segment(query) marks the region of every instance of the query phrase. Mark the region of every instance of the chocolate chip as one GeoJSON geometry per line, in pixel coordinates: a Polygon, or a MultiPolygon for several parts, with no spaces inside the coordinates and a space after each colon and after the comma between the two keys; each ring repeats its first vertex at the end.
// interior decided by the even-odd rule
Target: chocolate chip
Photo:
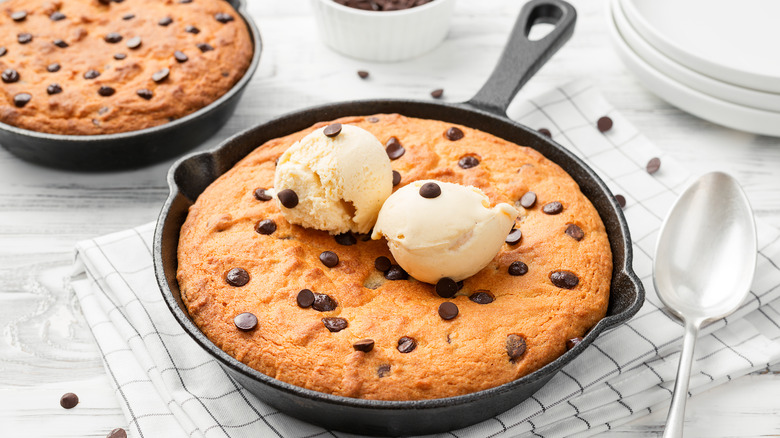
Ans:
{"type": "Polygon", "coordinates": [[[391,160],[395,160],[403,156],[405,152],[405,148],[401,144],[397,137],[393,136],[385,144],[386,148],[386,152],[388,156],[391,160]]]}
{"type": "Polygon", "coordinates": [[[101,86],[98,91],[98,94],[104,97],[108,97],[114,94],[116,90],[114,88],[107,86],[101,86]]]}
{"type": "Polygon", "coordinates": [[[522,231],[519,229],[513,228],[510,232],[505,239],[506,244],[515,245],[521,241],[522,235],[522,231]]]}
{"type": "Polygon", "coordinates": [[[413,337],[403,336],[398,341],[397,350],[402,353],[409,353],[413,351],[417,346],[416,341],[413,337]]]}
{"type": "Polygon", "coordinates": [[[234,21],[234,17],[232,15],[225,13],[218,13],[213,17],[219,22],[224,24],[229,22],[234,21]]]}
{"type": "Polygon", "coordinates": [[[122,53],[117,53],[112,57],[117,60],[124,60],[127,56],[126,54],[122,53]]]}
{"type": "Polygon", "coordinates": [[[373,339],[364,339],[357,341],[353,344],[353,348],[357,351],[359,351],[367,353],[373,350],[375,343],[373,339]]]}
{"type": "Polygon", "coordinates": [[[566,348],[569,350],[573,348],[581,342],[582,342],[583,338],[579,337],[575,337],[570,339],[566,341],[566,348]]]}
{"type": "Polygon", "coordinates": [[[430,95],[434,98],[438,99],[442,97],[443,95],[444,90],[442,89],[436,89],[432,91],[431,91],[430,95]]]}
{"type": "Polygon", "coordinates": [[[557,201],[555,201],[544,205],[543,208],[543,212],[546,214],[551,215],[555,215],[560,213],[563,211],[563,207],[561,203],[557,201]]]}
{"type": "Polygon", "coordinates": [[[660,168],[661,164],[660,159],[656,157],[650,159],[647,164],[646,166],[646,170],[649,174],[653,174],[657,172],[660,168]]]}
{"type": "Polygon", "coordinates": [[[285,189],[280,191],[277,195],[277,197],[282,205],[286,208],[291,209],[298,205],[299,200],[297,194],[293,190],[289,189],[285,189]]]}
{"type": "Polygon", "coordinates": [[[374,264],[376,269],[381,272],[386,272],[392,267],[392,263],[390,259],[388,257],[382,256],[378,256],[380,257],[377,257],[374,264]]]}
{"type": "Polygon", "coordinates": [[[578,226],[574,224],[569,224],[564,232],[568,235],[578,241],[581,241],[584,237],[584,231],[578,226]]]}
{"type": "Polygon", "coordinates": [[[441,195],[441,188],[437,183],[429,182],[422,185],[419,190],[419,193],[422,197],[430,199],[435,198],[441,195]]]}
{"type": "Polygon", "coordinates": [[[73,393],[67,393],[61,396],[60,403],[61,407],[67,409],[71,409],[79,403],[79,399],[77,395],[73,393]]]}
{"type": "Polygon", "coordinates": [[[449,320],[453,319],[458,315],[459,311],[457,305],[451,302],[444,302],[439,306],[438,311],[440,317],[445,320],[449,320]]]}
{"type": "Polygon", "coordinates": [[[161,82],[168,78],[171,71],[167,68],[163,68],[152,75],[152,80],[157,83],[161,82]]]}
{"type": "Polygon", "coordinates": [[[321,319],[325,327],[331,332],[338,332],[348,327],[348,321],[342,318],[334,317],[327,317],[321,319]]]}
{"type": "Polygon", "coordinates": [[[101,73],[98,71],[93,69],[89,69],[91,70],[86,71],[83,76],[86,79],[94,79],[100,76],[101,73]]]}
{"type": "Polygon", "coordinates": [[[511,334],[507,336],[506,343],[506,349],[507,353],[511,360],[515,361],[514,360],[519,358],[523,355],[526,350],[526,343],[525,339],[521,336],[516,334],[511,334]]]}
{"type": "Polygon", "coordinates": [[[513,276],[520,276],[525,275],[528,271],[528,266],[524,262],[518,261],[514,261],[509,265],[508,269],[508,273],[513,276]]]}
{"type": "Polygon", "coordinates": [[[377,123],[381,120],[379,118],[375,117],[368,117],[366,120],[371,123],[377,123]]]}
{"type": "Polygon", "coordinates": [[[330,251],[325,251],[320,254],[319,259],[326,267],[331,268],[335,267],[339,262],[339,258],[334,252],[330,251]]]}
{"type": "Polygon", "coordinates": [[[551,132],[549,129],[545,128],[541,128],[537,130],[539,133],[549,138],[551,138],[551,132]]]}
{"type": "Polygon", "coordinates": [[[181,4],[187,4],[192,3],[193,0],[179,0],[178,3],[181,4]]]}
{"type": "Polygon", "coordinates": [[[139,37],[134,37],[127,40],[126,45],[128,48],[132,49],[136,49],[140,47],[142,43],[142,39],[139,37]]]}
{"type": "Polygon", "coordinates": [[[26,44],[32,41],[33,40],[33,36],[29,33],[19,33],[17,39],[20,44],[26,44]]]}
{"type": "Polygon", "coordinates": [[[131,19],[135,18],[135,14],[130,13],[123,15],[122,19],[126,21],[129,20],[133,20],[131,19]]]}
{"type": "Polygon", "coordinates": [[[227,71],[223,71],[222,73],[221,71],[221,75],[224,77],[229,77],[230,75],[231,74],[227,71]]]}
{"type": "Polygon", "coordinates": [[[127,432],[122,428],[115,428],[108,434],[106,438],[127,438],[127,432]]]}
{"type": "Polygon", "coordinates": [[[11,14],[11,19],[16,22],[20,22],[25,20],[27,17],[27,12],[25,11],[18,11],[11,14]]]}
{"type": "Polygon", "coordinates": [[[63,13],[59,11],[55,11],[48,17],[53,21],[58,21],[62,20],[66,18],[66,15],[63,13]]]}
{"type": "Polygon", "coordinates": [[[112,0],[98,0],[98,2],[104,5],[110,5],[111,1],[112,0]]]}
{"type": "Polygon", "coordinates": [[[12,69],[5,69],[0,76],[1,78],[2,76],[2,81],[6,83],[13,83],[17,82],[20,78],[20,76],[16,70],[12,69]]]}
{"type": "Polygon", "coordinates": [[[339,135],[342,129],[342,125],[339,123],[334,123],[325,127],[323,131],[324,135],[331,138],[336,136],[339,135]]]}
{"type": "Polygon", "coordinates": [[[194,34],[199,34],[200,32],[200,31],[197,27],[190,25],[189,25],[185,27],[185,32],[191,33],[194,34]]]}
{"type": "Polygon", "coordinates": [[[527,209],[532,208],[535,204],[537,200],[537,197],[535,193],[531,191],[527,192],[521,197],[520,202],[521,206],[527,209]]]}
{"type": "Polygon", "coordinates": [[[203,52],[213,51],[214,49],[212,46],[206,43],[200,43],[196,44],[196,47],[203,52]]]}
{"type": "Polygon", "coordinates": [[[479,159],[474,156],[470,155],[468,155],[463,157],[458,161],[458,165],[462,168],[465,169],[469,169],[475,167],[480,163],[479,159]]]}
{"type": "Polygon", "coordinates": [[[54,63],[47,66],[47,71],[53,73],[58,71],[62,68],[61,67],[59,63],[54,63]]]}
{"type": "Polygon", "coordinates": [[[165,27],[171,24],[173,21],[171,17],[164,17],[158,21],[158,25],[165,27]]]}
{"type": "Polygon", "coordinates": [[[274,198],[269,194],[267,189],[263,188],[258,188],[252,193],[254,193],[254,197],[259,201],[268,201],[274,198]]]}
{"type": "Polygon", "coordinates": [[[457,289],[458,291],[462,289],[464,285],[464,281],[463,280],[456,282],[457,286],[457,289]]]}
{"type": "Polygon", "coordinates": [[[50,95],[58,94],[62,92],[63,90],[60,85],[55,83],[56,84],[50,84],[47,88],[47,93],[50,95]]]}
{"type": "Polygon", "coordinates": [[[552,272],[549,277],[552,283],[556,286],[560,288],[568,289],[572,289],[577,286],[579,280],[577,276],[573,273],[569,271],[562,270],[552,272]]]}
{"type": "Polygon", "coordinates": [[[110,32],[112,33],[108,33],[104,38],[104,41],[113,44],[120,42],[123,38],[122,35],[116,32],[110,32]]]}
{"type": "Polygon", "coordinates": [[[626,204],[626,199],[623,195],[619,194],[615,195],[615,197],[618,204],[621,208],[625,208],[626,204]]]}
{"type": "Polygon", "coordinates": [[[188,56],[184,53],[178,50],[174,52],[174,58],[175,58],[177,62],[182,63],[188,61],[188,56]]]}
{"type": "Polygon", "coordinates": [[[400,173],[394,170],[392,172],[392,185],[394,186],[398,186],[396,185],[400,184],[402,178],[400,173]]]}
{"type": "Polygon", "coordinates": [[[383,378],[381,377],[385,377],[390,374],[391,366],[387,364],[383,364],[378,367],[377,372],[378,377],[383,378]]]}
{"type": "Polygon", "coordinates": [[[461,139],[465,136],[462,130],[456,127],[451,127],[445,132],[445,136],[450,140],[452,141],[456,141],[461,139]]]}
{"type": "Polygon", "coordinates": [[[242,331],[249,331],[254,329],[257,327],[258,321],[257,317],[253,313],[245,312],[238,315],[234,318],[234,323],[237,328],[242,331]]]}
{"type": "Polygon", "coordinates": [[[4,47],[0,47],[0,57],[5,56],[7,53],[7,49],[4,47]]]}
{"type": "Polygon", "coordinates": [[[597,127],[599,131],[603,133],[604,132],[608,131],[612,128],[613,124],[613,122],[611,118],[607,116],[602,116],[604,117],[599,118],[597,122],[597,127]]]}
{"type": "Polygon", "coordinates": [[[229,270],[226,274],[226,282],[230,285],[236,287],[241,287],[245,285],[249,282],[250,278],[249,273],[245,269],[238,267],[229,270]]]}
{"type": "Polygon", "coordinates": [[[140,97],[146,100],[150,100],[153,96],[153,92],[151,90],[145,89],[140,89],[136,91],[136,94],[140,97]]]}
{"type": "Polygon", "coordinates": [[[437,294],[441,297],[446,298],[450,298],[455,295],[458,289],[456,282],[450,278],[444,277],[437,282],[435,286],[435,290],[437,294]]]}
{"type": "Polygon", "coordinates": [[[20,93],[14,96],[14,103],[16,107],[21,108],[25,106],[25,105],[29,103],[32,97],[33,96],[28,93],[20,93]]]}
{"type": "Polygon", "coordinates": [[[69,47],[69,44],[63,40],[61,39],[55,39],[53,42],[54,45],[60,48],[65,48],[69,47]]]}
{"type": "Polygon", "coordinates": [[[479,290],[469,296],[469,299],[474,302],[480,304],[488,304],[493,302],[494,298],[492,294],[485,290],[479,290]]]}
{"type": "Polygon", "coordinates": [[[365,79],[369,77],[369,73],[368,71],[360,70],[356,72],[361,79],[365,79]]]}
{"type": "Polygon", "coordinates": [[[315,299],[314,293],[308,289],[302,289],[297,295],[296,299],[298,306],[302,308],[306,308],[310,307],[314,303],[315,299]]]}
{"type": "Polygon", "coordinates": [[[273,220],[269,219],[265,219],[258,222],[255,227],[255,231],[260,234],[269,235],[273,233],[277,230],[277,226],[273,220]]]}
{"type": "Polygon", "coordinates": [[[335,241],[340,245],[348,246],[353,245],[357,243],[357,239],[349,232],[344,233],[340,234],[334,236],[335,241]]]}
{"type": "Polygon", "coordinates": [[[393,265],[384,273],[384,277],[389,280],[404,280],[408,279],[408,273],[402,268],[398,265],[393,265]]]}
{"type": "Polygon", "coordinates": [[[312,309],[322,312],[331,311],[337,308],[337,302],[327,294],[314,293],[314,301],[312,305],[312,309]]]}

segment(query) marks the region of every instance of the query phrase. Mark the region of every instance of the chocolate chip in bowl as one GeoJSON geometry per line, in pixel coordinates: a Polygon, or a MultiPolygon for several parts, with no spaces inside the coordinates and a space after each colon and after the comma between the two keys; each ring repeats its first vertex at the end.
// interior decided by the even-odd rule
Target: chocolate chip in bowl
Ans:
{"type": "Polygon", "coordinates": [[[4,63],[18,72],[26,89],[14,86],[0,100],[0,145],[23,159],[52,167],[89,170],[106,170],[141,166],[172,157],[202,142],[218,129],[235,107],[239,97],[257,67],[261,48],[258,31],[239,0],[201,0],[203,7],[183,9],[178,3],[141,0],[130,2],[110,2],[104,6],[92,0],[74,0],[63,3],[54,11],[47,0],[9,0],[3,3],[8,9],[27,12],[25,17],[0,14],[0,41],[14,42],[13,50],[5,50],[4,63]],[[200,37],[212,44],[212,49],[229,52],[232,61],[223,68],[214,69],[216,59],[197,50],[197,42],[181,28],[171,33],[175,24],[163,18],[182,17],[201,27],[200,37]],[[142,68],[150,76],[167,68],[170,75],[156,82],[147,76],[127,73],[142,68]],[[172,46],[187,55],[187,68],[179,65],[184,62],[180,56],[173,59],[172,46]],[[63,91],[50,94],[46,88],[56,83],[63,91]],[[216,20],[214,13],[228,14],[233,20],[216,20]],[[102,106],[111,106],[111,113],[97,113],[102,106]],[[31,96],[23,105],[18,93],[31,96]],[[69,64],[68,59],[78,59],[78,63],[69,64]],[[204,74],[212,79],[202,83],[204,74]],[[72,17],[92,17],[80,21],[72,17]],[[42,72],[37,65],[49,66],[42,72]],[[233,41],[224,46],[218,41],[233,41]],[[58,73],[55,82],[50,74],[58,73]],[[136,94],[141,89],[150,91],[136,94]]]}
{"type": "MultiPolygon", "coordinates": [[[[509,121],[501,111],[492,112],[457,104],[382,100],[327,105],[306,110],[258,126],[237,136],[214,151],[191,156],[171,171],[172,194],[162,212],[155,237],[156,271],[166,302],[183,328],[243,386],[282,411],[317,424],[358,433],[401,435],[439,432],[465,426],[508,409],[533,393],[585,348],[565,349],[566,340],[582,335],[584,348],[606,329],[631,317],[641,304],[641,287],[630,269],[630,246],[624,221],[602,181],[576,157],[549,139],[541,141],[538,133],[509,121]],[[302,138],[333,123],[341,123],[343,131],[332,139],[322,134],[324,141],[341,142],[355,124],[384,141],[395,136],[406,151],[399,159],[391,160],[382,143],[377,147],[391,166],[382,178],[395,194],[409,187],[413,202],[430,203],[446,202],[451,194],[445,182],[435,181],[442,193],[430,198],[421,196],[420,156],[432,153],[419,137],[421,132],[452,150],[438,162],[453,167],[451,175],[467,177],[478,171],[507,172],[516,180],[518,166],[527,159],[482,151],[485,136],[497,139],[510,150],[541,154],[555,162],[550,168],[562,175],[565,170],[583,193],[565,189],[555,193],[534,181],[515,184],[511,192],[487,198],[490,206],[499,201],[513,205],[530,189],[545,203],[556,199],[566,209],[552,216],[535,207],[524,211],[528,218],[543,222],[552,239],[575,252],[597,235],[604,251],[611,251],[614,269],[596,277],[610,285],[610,296],[601,298],[606,315],[576,324],[582,333],[558,333],[551,362],[534,371],[525,368],[546,350],[535,342],[535,324],[499,331],[484,340],[480,355],[492,357],[512,377],[496,386],[475,388],[456,394],[432,394],[424,400],[373,400],[360,394],[414,384],[418,372],[431,376],[430,359],[445,357],[457,365],[465,333],[493,323],[490,315],[511,310],[514,304],[507,290],[522,291],[523,287],[500,287],[486,280],[543,288],[552,296],[580,297],[582,288],[591,287],[595,277],[583,275],[573,257],[560,256],[556,262],[523,253],[526,243],[539,235],[523,224],[524,238],[515,247],[503,243],[514,222],[513,217],[498,238],[501,256],[478,273],[465,279],[449,277],[455,284],[456,294],[448,299],[437,295],[434,284],[420,281],[419,275],[404,268],[408,263],[394,255],[383,238],[343,246],[334,239],[344,231],[330,232],[288,222],[282,202],[259,202],[251,195],[255,187],[293,190],[299,199],[291,214],[304,214],[311,195],[305,186],[275,185],[270,174],[239,184],[231,183],[237,162],[250,155],[238,168],[254,163],[267,163],[273,171],[275,158],[281,155],[277,168],[290,162],[283,151],[302,138]],[[313,356],[336,373],[344,373],[344,361],[328,357],[359,357],[371,361],[346,365],[361,381],[351,392],[313,391],[302,382],[271,378],[272,369],[253,368],[217,347],[211,338],[215,333],[192,322],[204,322],[195,308],[187,308],[191,287],[188,273],[176,277],[177,265],[183,269],[202,257],[184,248],[185,242],[213,238],[205,226],[196,218],[182,229],[190,207],[204,195],[222,205],[211,212],[241,217],[246,207],[267,218],[274,211],[278,228],[271,239],[254,232],[255,217],[233,225],[240,242],[255,246],[263,254],[251,257],[254,263],[267,263],[266,268],[248,271],[263,272],[263,281],[252,281],[240,290],[271,291],[281,301],[246,310],[258,315],[260,331],[246,332],[232,331],[250,346],[281,333],[303,333],[307,348],[279,348],[278,360],[310,361],[313,356]],[[591,213],[604,220],[604,230],[577,242],[563,231],[569,222],[587,220],[580,214],[586,198],[592,202],[591,213]],[[303,288],[331,297],[338,305],[322,312],[297,304],[297,297],[303,288]],[[580,283],[572,289],[558,288],[547,275],[564,270],[579,274],[580,283]],[[464,171],[456,162],[466,153],[480,153],[479,166],[464,171]],[[340,260],[335,268],[327,268],[318,258],[323,251],[337,252],[340,260]],[[408,304],[415,303],[407,321],[420,321],[420,327],[389,324],[407,311],[408,304]],[[273,327],[262,316],[268,306],[284,313],[273,327]],[[508,265],[521,259],[529,268],[524,275],[510,275],[508,265]],[[455,126],[465,134],[460,140],[450,141],[443,133],[455,126]],[[374,341],[369,353],[355,348],[365,340],[374,341]],[[285,275],[272,275],[269,266],[284,267],[285,275]],[[404,179],[393,189],[393,170],[404,179]],[[271,158],[252,161],[260,152],[271,158]],[[416,361],[420,367],[406,367],[406,361],[416,361]],[[186,176],[197,168],[198,179],[186,176]],[[500,166],[497,155],[510,162],[500,166]],[[227,182],[206,188],[218,179],[227,182]],[[415,132],[414,140],[402,132],[415,132]],[[519,146],[533,144],[534,150],[519,146]]],[[[481,377],[464,379],[465,386],[484,383],[483,373],[474,370],[481,377]]],[[[339,211],[355,215],[346,200],[339,211]]],[[[459,221],[461,214],[435,215],[459,221]]],[[[441,286],[451,293],[450,281],[441,286]]],[[[415,394],[400,389],[395,394],[415,394]]],[[[553,0],[554,7],[567,7],[553,0]]]]}
{"type": "Polygon", "coordinates": [[[455,0],[312,0],[314,15],[323,42],[336,51],[350,57],[368,61],[395,62],[415,57],[430,51],[440,44],[446,37],[455,0]]]}

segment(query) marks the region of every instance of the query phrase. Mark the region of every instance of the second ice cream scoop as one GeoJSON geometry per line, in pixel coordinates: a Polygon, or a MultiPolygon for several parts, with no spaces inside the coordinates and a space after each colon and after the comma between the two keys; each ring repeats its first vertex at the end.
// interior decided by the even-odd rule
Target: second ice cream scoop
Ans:
{"type": "Polygon", "coordinates": [[[431,180],[420,180],[402,187],[387,199],[379,213],[372,237],[377,239],[383,236],[387,239],[390,250],[399,265],[417,280],[434,284],[442,278],[446,277],[459,281],[474,275],[487,265],[497,254],[514,224],[518,211],[509,204],[501,203],[491,208],[489,199],[482,191],[474,187],[431,180]]]}

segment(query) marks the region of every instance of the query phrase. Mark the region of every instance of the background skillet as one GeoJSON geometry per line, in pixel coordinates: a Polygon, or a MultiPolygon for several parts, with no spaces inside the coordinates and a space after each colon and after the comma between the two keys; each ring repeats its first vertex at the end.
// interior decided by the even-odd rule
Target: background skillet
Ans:
{"type": "Polygon", "coordinates": [[[10,152],[25,160],[52,167],[74,170],[101,171],[138,167],[165,160],[193,148],[215,133],[232,115],[243,92],[257,68],[262,50],[262,46],[258,29],[247,12],[243,0],[227,0],[246,24],[253,43],[253,55],[249,67],[241,79],[229,90],[214,102],[186,116],[166,124],[146,129],[113,134],[84,136],[51,134],[28,130],[0,123],[0,144],[10,152]]]}
{"type": "Polygon", "coordinates": [[[182,327],[238,381],[261,399],[288,414],[330,428],[365,434],[400,435],[434,433],[467,426],[507,410],[534,393],[558,371],[586,348],[602,332],[628,319],[638,311],[644,299],[642,286],[631,268],[631,245],[627,226],[620,207],[599,177],[579,159],[552,140],[508,119],[505,110],[519,89],[573,33],[576,11],[562,0],[534,0],[525,5],[496,68],[486,84],[468,103],[447,104],[406,100],[372,100],[324,105],[286,115],[236,135],[211,152],[192,155],[181,160],[172,167],[168,177],[171,193],[159,217],[155,237],[154,259],[157,278],[167,304],[182,327]],[[211,343],[191,321],[180,299],[176,276],[179,231],[186,217],[188,208],[207,186],[251,151],[264,142],[308,127],[318,122],[345,116],[395,112],[412,117],[436,119],[465,125],[538,150],[569,173],[597,209],[607,229],[613,254],[613,274],[608,314],[585,337],[582,343],[541,369],[515,381],[490,389],[462,396],[431,400],[395,402],[354,399],[316,392],[278,381],[244,365],[211,343]],[[527,34],[535,23],[554,23],[556,28],[540,41],[528,41],[527,34]]]}

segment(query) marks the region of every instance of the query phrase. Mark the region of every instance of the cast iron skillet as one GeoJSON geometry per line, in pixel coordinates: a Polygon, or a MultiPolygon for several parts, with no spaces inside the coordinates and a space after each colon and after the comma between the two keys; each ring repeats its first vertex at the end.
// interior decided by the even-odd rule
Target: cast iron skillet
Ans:
{"type": "Polygon", "coordinates": [[[25,160],[51,167],[76,170],[102,171],[138,167],[161,161],[178,155],[200,144],[216,132],[232,115],[243,92],[258,66],[262,47],[258,29],[245,9],[244,0],[227,0],[235,9],[247,25],[253,44],[253,56],[249,67],[242,78],[225,94],[207,106],[191,114],[166,124],[142,130],[121,133],[101,135],[64,135],[36,132],[0,123],[0,144],[10,152],[25,160]]]}
{"type": "Polygon", "coordinates": [[[628,228],[620,207],[601,179],[578,158],[548,138],[507,118],[505,110],[518,90],[572,34],[577,12],[563,0],[531,0],[524,7],[497,66],[486,85],[467,103],[449,104],[403,100],[371,100],[324,105],[292,113],[250,129],[231,138],[213,151],[191,155],[177,162],[167,174],[171,192],[163,208],[157,224],[154,242],[154,260],[157,278],[164,297],[175,318],[197,343],[219,361],[226,371],[261,400],[294,417],[329,428],[365,435],[403,435],[435,433],[465,427],[505,411],[532,395],[558,371],[578,355],[604,331],[625,321],[635,314],[643,303],[644,291],[631,266],[632,254],[628,228]],[[414,401],[383,401],[355,399],[316,392],[273,379],[243,364],[215,346],[191,321],[181,299],[176,277],[179,233],[189,208],[206,187],[263,142],[307,128],[317,122],[353,115],[367,115],[376,113],[400,113],[406,116],[443,120],[476,128],[518,144],[531,146],[559,165],[571,175],[594,205],[606,226],[613,255],[614,267],[607,315],[586,335],[581,343],[538,371],[498,387],[466,395],[441,399],[414,401]],[[529,41],[527,35],[532,25],[539,22],[556,23],[555,29],[540,41],[529,41]]]}

